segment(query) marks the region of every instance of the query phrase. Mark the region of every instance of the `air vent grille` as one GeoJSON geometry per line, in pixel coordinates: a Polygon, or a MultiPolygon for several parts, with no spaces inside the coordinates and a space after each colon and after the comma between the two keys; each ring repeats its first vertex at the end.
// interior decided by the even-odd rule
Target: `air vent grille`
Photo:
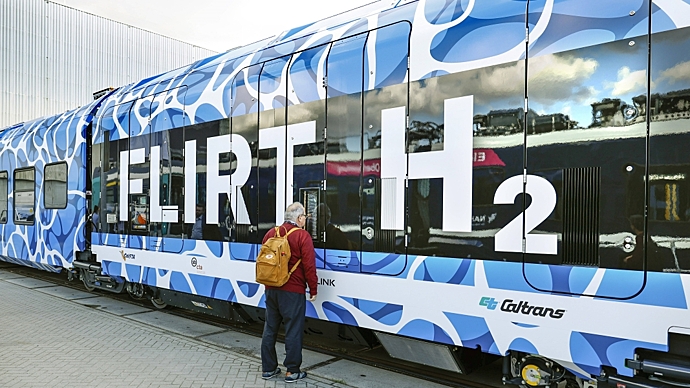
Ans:
{"type": "Polygon", "coordinates": [[[599,266],[598,248],[599,244],[599,207],[601,180],[601,167],[588,167],[586,168],[572,168],[563,170],[563,264],[590,266],[599,266]]]}

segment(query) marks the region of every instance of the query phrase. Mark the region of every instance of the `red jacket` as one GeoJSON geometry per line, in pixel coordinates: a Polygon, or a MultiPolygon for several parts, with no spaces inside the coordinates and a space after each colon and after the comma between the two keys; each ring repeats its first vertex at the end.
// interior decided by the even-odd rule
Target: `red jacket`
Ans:
{"type": "MultiPolygon", "coordinates": [[[[308,284],[311,296],[317,295],[317,290],[318,278],[316,273],[315,258],[315,252],[311,236],[306,230],[298,230],[288,236],[288,242],[290,246],[291,257],[290,257],[288,269],[292,269],[296,262],[301,259],[301,263],[295,270],[290,277],[287,283],[280,287],[265,287],[271,289],[276,289],[303,294],[306,292],[306,286],[308,284]]],[[[297,226],[288,222],[286,222],[280,226],[280,232],[281,236],[297,226]]],[[[262,242],[263,243],[275,235],[275,228],[271,228],[265,235],[262,242]]]]}

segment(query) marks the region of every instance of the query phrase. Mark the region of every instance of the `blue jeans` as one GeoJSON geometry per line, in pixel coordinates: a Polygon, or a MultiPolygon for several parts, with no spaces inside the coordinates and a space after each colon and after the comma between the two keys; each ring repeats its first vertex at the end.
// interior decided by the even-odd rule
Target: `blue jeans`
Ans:
{"type": "Polygon", "coordinates": [[[266,302],[265,320],[261,348],[262,372],[274,371],[278,366],[277,357],[275,347],[278,331],[282,321],[285,326],[285,346],[286,356],[283,364],[289,373],[299,373],[302,360],[302,345],[304,330],[306,298],[305,294],[291,292],[273,289],[266,289],[265,294],[266,302]]]}

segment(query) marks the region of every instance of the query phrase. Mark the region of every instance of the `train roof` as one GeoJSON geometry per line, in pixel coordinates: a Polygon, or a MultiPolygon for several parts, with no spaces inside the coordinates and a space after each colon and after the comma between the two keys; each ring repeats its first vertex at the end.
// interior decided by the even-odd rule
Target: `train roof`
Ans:
{"type": "MultiPolygon", "coordinates": [[[[436,76],[518,61],[525,58],[525,3],[512,1],[470,2],[461,0],[437,1],[398,0],[374,2],[334,16],[288,30],[275,37],[264,39],[119,88],[102,100],[102,107],[96,115],[110,118],[109,128],[97,122],[93,140],[98,143],[103,129],[110,129],[113,140],[145,133],[146,122],[160,115],[187,117],[187,125],[231,117],[230,93],[233,79],[247,67],[325,45],[332,42],[394,26],[408,25],[397,33],[409,33],[410,71],[401,75],[393,73],[400,58],[392,57],[382,49],[386,34],[372,34],[367,43],[367,63],[371,72],[376,74],[366,85],[366,91],[396,82],[415,81],[436,76]],[[119,123],[126,117],[133,118],[139,131],[126,131],[119,123]],[[148,104],[149,114],[144,113],[137,101],[148,104]],[[154,102],[154,96],[166,96],[160,101],[154,102]]],[[[598,0],[538,0],[530,3],[529,16],[530,56],[556,53],[591,45],[626,39],[646,34],[648,25],[644,4],[634,11],[629,3],[608,1],[604,5],[598,0]]],[[[654,33],[690,26],[690,18],[678,17],[690,12],[690,4],[659,2],[652,15],[654,33]]],[[[319,89],[315,80],[308,95],[321,99],[326,98],[325,91],[319,89]]],[[[290,106],[307,101],[299,94],[288,97],[290,106]]],[[[311,60],[306,66],[321,66],[324,61],[311,60]]],[[[308,69],[317,74],[319,69],[308,69]]]]}

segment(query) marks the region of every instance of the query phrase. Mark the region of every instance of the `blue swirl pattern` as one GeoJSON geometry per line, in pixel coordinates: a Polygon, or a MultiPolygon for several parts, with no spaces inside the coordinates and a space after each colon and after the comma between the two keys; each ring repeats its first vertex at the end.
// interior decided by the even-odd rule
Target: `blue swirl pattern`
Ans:
{"type": "MultiPolygon", "coordinates": [[[[690,27],[690,0],[626,0],[531,0],[528,6],[525,0],[468,1],[464,0],[419,0],[392,6],[381,2],[328,19],[289,30],[277,37],[223,53],[122,87],[98,101],[69,112],[12,126],[0,131],[0,164],[9,171],[33,165],[36,169],[36,213],[33,225],[15,225],[10,216],[7,224],[0,224],[0,259],[52,271],[71,267],[77,251],[85,251],[86,194],[86,129],[92,124],[92,144],[104,143],[106,131],[111,141],[139,137],[184,126],[301,104],[462,71],[513,62],[523,59],[645,35],[651,18],[652,32],[690,27]],[[44,165],[60,161],[68,163],[68,199],[66,209],[44,210],[42,186],[44,165]],[[327,80],[327,62],[341,55],[363,65],[348,70],[363,82],[350,84],[333,79],[328,97],[323,82],[327,80]],[[529,47],[525,43],[525,23],[529,29],[529,47]]],[[[339,297],[345,304],[336,303],[333,295],[326,301],[307,304],[307,316],[344,324],[367,327],[434,342],[475,347],[500,355],[511,349],[531,353],[545,352],[538,336],[529,337],[534,328],[549,329],[545,321],[511,323],[491,315],[501,311],[482,308],[480,317],[474,290],[526,298],[551,297],[550,301],[576,306],[578,295],[589,291],[595,295],[631,295],[618,286],[631,281],[626,271],[407,255],[394,253],[345,251],[347,269],[343,271],[320,252],[317,258],[319,268],[345,283],[387,285],[406,290],[437,288],[464,302],[457,305],[471,311],[466,314],[402,301],[355,298],[356,290],[339,297]],[[512,330],[508,334],[503,325],[492,326],[496,322],[507,323],[512,330]],[[552,290],[558,297],[538,290],[552,290]]],[[[155,266],[101,259],[103,272],[120,282],[129,281],[227,301],[266,305],[259,285],[249,279],[239,280],[234,273],[192,273],[187,266],[178,268],[162,260],[155,266]]],[[[584,373],[598,374],[600,364],[624,369],[620,361],[630,357],[636,347],[664,350],[660,344],[571,331],[568,344],[572,362],[584,373]]],[[[632,298],[610,303],[619,306],[666,308],[676,313],[689,308],[681,274],[650,273],[644,291],[632,298]]],[[[215,260],[217,265],[251,266],[258,245],[215,242],[170,239],[165,245],[174,246],[175,254],[215,260]]],[[[101,233],[92,235],[94,248],[142,250],[153,262],[166,253],[155,250],[161,244],[156,238],[101,233]]],[[[341,74],[351,75],[340,64],[341,74]]]]}
{"type": "Polygon", "coordinates": [[[54,272],[58,272],[63,268],[70,268],[77,252],[85,250],[86,198],[85,194],[86,184],[85,166],[86,160],[86,130],[93,120],[93,115],[100,104],[100,99],[88,105],[65,113],[16,125],[0,131],[0,162],[8,175],[8,184],[9,192],[1,195],[8,195],[7,223],[0,225],[0,256],[3,260],[54,272]],[[35,176],[34,205],[34,223],[29,225],[18,225],[14,223],[13,192],[14,170],[34,166],[35,176]],[[46,165],[59,162],[67,162],[67,204],[65,209],[44,209],[44,169],[46,165]]]}

